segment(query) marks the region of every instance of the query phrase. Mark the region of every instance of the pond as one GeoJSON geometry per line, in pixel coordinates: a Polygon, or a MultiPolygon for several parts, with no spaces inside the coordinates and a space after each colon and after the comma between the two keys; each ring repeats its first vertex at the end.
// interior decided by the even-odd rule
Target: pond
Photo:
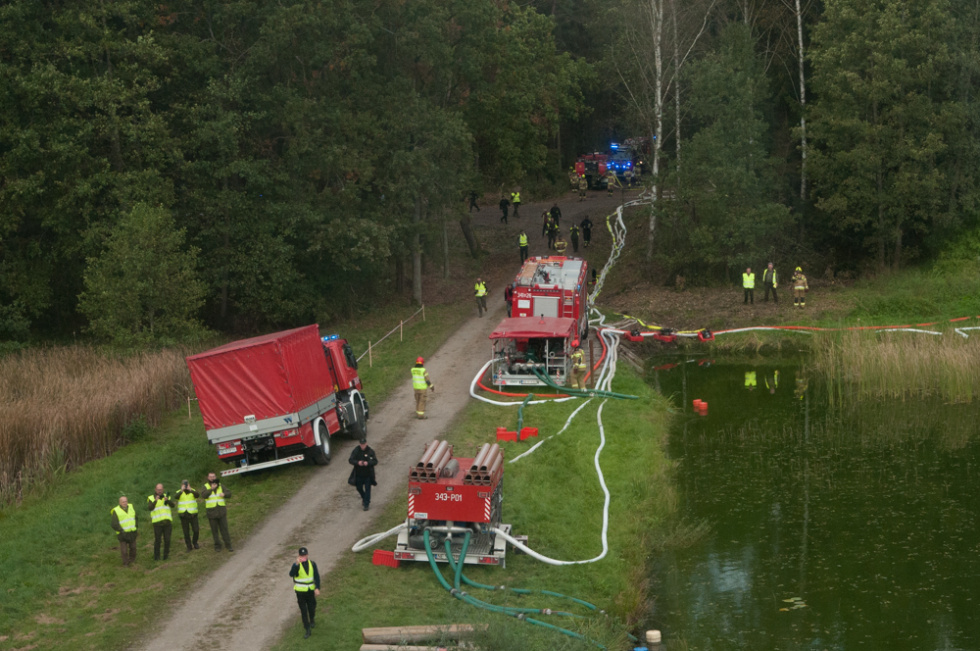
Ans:
{"type": "Polygon", "coordinates": [[[684,548],[669,550],[659,558],[652,582],[655,608],[651,625],[662,630],[667,648],[699,650],[826,649],[980,650],[980,439],[980,405],[921,400],[895,401],[852,399],[849,404],[829,405],[826,384],[795,361],[747,362],[674,359],[648,372],[648,380],[682,409],[669,436],[668,454],[677,464],[674,479],[678,497],[678,521],[690,529],[699,525],[708,532],[684,548]],[[709,403],[706,416],[692,412],[694,398],[709,403]]]}

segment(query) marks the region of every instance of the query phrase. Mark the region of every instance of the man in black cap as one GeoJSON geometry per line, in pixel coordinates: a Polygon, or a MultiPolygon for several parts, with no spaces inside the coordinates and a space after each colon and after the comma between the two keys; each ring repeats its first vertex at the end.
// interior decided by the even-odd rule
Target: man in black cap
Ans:
{"type": "Polygon", "coordinates": [[[292,577],[303,624],[305,629],[304,639],[309,638],[311,634],[311,629],[315,627],[316,597],[320,592],[320,578],[316,564],[308,558],[308,549],[301,546],[298,551],[298,557],[290,569],[289,576],[292,577]]]}

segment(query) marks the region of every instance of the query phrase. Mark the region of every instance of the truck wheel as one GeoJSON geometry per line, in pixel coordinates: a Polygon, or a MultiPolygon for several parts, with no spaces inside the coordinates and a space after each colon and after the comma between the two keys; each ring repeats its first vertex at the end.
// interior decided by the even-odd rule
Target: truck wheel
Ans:
{"type": "Polygon", "coordinates": [[[363,404],[359,396],[354,398],[353,402],[354,420],[351,429],[351,436],[357,440],[366,440],[367,430],[367,426],[365,412],[363,404]]]}
{"type": "Polygon", "coordinates": [[[320,444],[311,448],[311,455],[313,462],[317,465],[325,465],[329,464],[331,459],[330,436],[322,420],[317,420],[314,424],[315,432],[318,436],[320,440],[320,444]]]}

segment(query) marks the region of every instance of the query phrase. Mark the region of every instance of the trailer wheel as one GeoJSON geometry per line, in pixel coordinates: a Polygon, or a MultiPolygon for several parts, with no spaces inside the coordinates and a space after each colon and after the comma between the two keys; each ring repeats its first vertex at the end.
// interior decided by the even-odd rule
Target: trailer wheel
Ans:
{"type": "Polygon", "coordinates": [[[364,406],[360,396],[355,396],[352,403],[354,414],[354,421],[351,428],[351,436],[357,440],[366,440],[367,430],[366,416],[364,406]]]}
{"type": "Polygon", "coordinates": [[[311,455],[313,462],[317,465],[325,465],[329,464],[331,459],[330,436],[322,420],[319,419],[314,422],[314,431],[321,443],[311,448],[311,455]]]}

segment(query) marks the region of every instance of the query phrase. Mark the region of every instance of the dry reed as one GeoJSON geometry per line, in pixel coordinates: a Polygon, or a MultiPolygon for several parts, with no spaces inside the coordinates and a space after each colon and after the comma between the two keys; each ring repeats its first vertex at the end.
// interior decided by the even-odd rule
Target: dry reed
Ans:
{"type": "Polygon", "coordinates": [[[142,354],[124,358],[111,358],[91,348],[71,347],[29,351],[0,359],[0,505],[20,499],[25,491],[57,473],[70,470],[88,461],[106,456],[126,442],[126,427],[142,418],[149,425],[157,424],[162,415],[178,406],[191,390],[188,372],[181,352],[172,350],[142,354]]]}
{"type": "Polygon", "coordinates": [[[980,337],[975,336],[965,339],[952,332],[939,336],[899,332],[880,332],[872,333],[850,332],[838,337],[829,337],[814,345],[814,368],[829,381],[829,394],[833,403],[839,403],[846,392],[852,398],[870,397],[907,398],[935,397],[947,402],[972,402],[980,389],[980,337]]]}

